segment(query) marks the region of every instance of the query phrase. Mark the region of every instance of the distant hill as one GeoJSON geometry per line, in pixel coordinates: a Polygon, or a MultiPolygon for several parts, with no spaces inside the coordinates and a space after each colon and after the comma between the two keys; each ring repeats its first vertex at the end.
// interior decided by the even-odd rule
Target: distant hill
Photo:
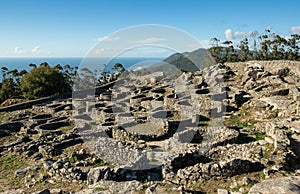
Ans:
{"type": "Polygon", "coordinates": [[[206,49],[201,48],[191,52],[177,53],[176,53],[168,57],[162,61],[158,63],[148,66],[138,70],[135,70],[135,74],[140,76],[150,74],[156,72],[163,72],[166,77],[173,78],[178,76],[183,72],[181,71],[189,72],[193,72],[198,71],[206,67],[216,64],[216,63],[210,53],[207,49],[206,49]]]}
{"type": "Polygon", "coordinates": [[[206,49],[201,48],[191,52],[177,53],[174,54],[170,56],[163,60],[164,63],[168,63],[173,65],[177,68],[184,71],[193,72],[197,71],[205,67],[215,64],[215,62],[209,51],[206,49]]]}

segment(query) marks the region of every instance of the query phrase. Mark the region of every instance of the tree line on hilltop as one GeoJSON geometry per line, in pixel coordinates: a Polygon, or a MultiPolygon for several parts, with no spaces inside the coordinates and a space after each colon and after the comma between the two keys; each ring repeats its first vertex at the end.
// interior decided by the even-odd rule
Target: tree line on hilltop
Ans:
{"type": "Polygon", "coordinates": [[[32,99],[64,93],[72,91],[72,87],[74,90],[87,89],[99,85],[100,85],[116,80],[119,75],[125,71],[125,69],[122,64],[116,63],[112,69],[113,72],[111,73],[107,71],[106,67],[101,71],[99,77],[96,70],[92,71],[87,68],[82,68],[78,71],[78,67],[72,67],[69,65],[62,66],[59,64],[53,67],[51,67],[46,61],[38,66],[34,64],[28,64],[31,69],[28,73],[26,70],[19,71],[16,69],[10,70],[6,67],[1,68],[2,77],[2,81],[0,84],[0,103],[4,102],[7,99],[11,98],[32,99]]]}
{"type": "Polygon", "coordinates": [[[253,60],[292,60],[296,61],[300,60],[299,50],[300,46],[300,34],[293,34],[289,37],[284,37],[272,32],[269,30],[265,30],[264,34],[257,36],[257,33],[252,33],[250,37],[242,39],[235,45],[233,41],[229,40],[222,42],[218,38],[213,38],[209,41],[212,46],[208,49],[214,58],[217,63],[232,62],[237,62],[253,60]],[[234,47],[237,46],[237,48],[234,47]]]}

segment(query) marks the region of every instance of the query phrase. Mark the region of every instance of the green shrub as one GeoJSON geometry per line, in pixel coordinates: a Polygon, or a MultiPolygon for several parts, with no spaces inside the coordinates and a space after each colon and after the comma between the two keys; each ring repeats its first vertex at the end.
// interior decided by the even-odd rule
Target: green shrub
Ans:
{"type": "Polygon", "coordinates": [[[24,97],[28,99],[31,99],[44,97],[71,91],[71,87],[68,80],[66,76],[56,68],[55,67],[45,66],[40,66],[36,68],[33,68],[30,72],[23,76],[22,80],[21,81],[20,87],[24,97]]]}

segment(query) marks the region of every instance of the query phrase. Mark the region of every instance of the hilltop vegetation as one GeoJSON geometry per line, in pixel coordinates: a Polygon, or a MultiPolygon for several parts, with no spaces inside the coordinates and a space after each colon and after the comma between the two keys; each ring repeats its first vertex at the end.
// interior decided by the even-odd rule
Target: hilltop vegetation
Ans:
{"type": "Polygon", "coordinates": [[[211,54],[214,58],[217,63],[232,62],[240,62],[252,60],[291,60],[296,61],[300,60],[299,50],[300,46],[300,34],[293,34],[289,37],[284,37],[272,32],[269,30],[265,30],[265,33],[257,37],[258,32],[252,33],[249,38],[244,38],[239,42],[235,42],[228,40],[222,42],[217,38],[211,38],[210,42],[212,46],[209,50],[211,54]]]}
{"type": "Polygon", "coordinates": [[[96,85],[100,85],[114,80],[118,77],[120,73],[124,73],[125,69],[122,64],[116,63],[112,70],[114,70],[112,74],[105,69],[101,72],[99,72],[100,76],[97,75],[97,71],[93,72],[87,68],[83,68],[78,71],[78,67],[72,67],[69,65],[62,66],[59,64],[53,67],[49,66],[49,63],[44,62],[38,66],[34,64],[28,64],[32,69],[28,72],[25,70],[18,71],[17,69],[11,70],[5,67],[1,67],[2,73],[2,81],[0,84],[0,104],[7,99],[13,98],[18,99],[34,99],[69,92],[71,92],[72,88],[76,90],[85,89],[93,87],[96,85]]]}
{"type": "Polygon", "coordinates": [[[63,68],[59,65],[54,67],[50,67],[47,63],[42,63],[38,68],[35,64],[30,64],[31,69],[28,73],[26,70],[18,71],[17,69],[11,70],[5,67],[2,67],[2,81],[0,93],[0,102],[10,98],[22,98],[31,99],[58,94],[71,91],[71,77],[74,73],[69,71],[71,68],[67,65],[63,68]]]}

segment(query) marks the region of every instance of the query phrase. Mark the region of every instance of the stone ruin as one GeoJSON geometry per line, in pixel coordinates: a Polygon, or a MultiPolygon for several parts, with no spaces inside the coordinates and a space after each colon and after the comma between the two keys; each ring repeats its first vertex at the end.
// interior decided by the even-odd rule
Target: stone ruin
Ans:
{"type": "MultiPolygon", "coordinates": [[[[136,76],[122,78],[109,86],[75,96],[33,105],[30,110],[18,110],[11,113],[14,118],[0,124],[0,137],[17,136],[16,140],[0,146],[0,154],[15,153],[29,157],[43,165],[37,168],[31,167],[20,169],[16,174],[22,176],[30,171],[38,171],[40,167],[46,170],[45,181],[51,182],[62,181],[86,181],[90,188],[98,184],[112,181],[117,182],[131,181],[135,185],[137,181],[168,181],[175,185],[186,187],[190,184],[208,180],[226,178],[248,173],[263,171],[267,177],[274,172],[284,170],[297,170],[297,166],[290,164],[299,160],[300,151],[293,145],[299,145],[299,99],[300,85],[299,72],[295,72],[295,76],[282,77],[280,72],[284,67],[276,72],[256,63],[248,63],[241,66],[245,69],[238,69],[236,64],[218,64],[193,73],[183,73],[175,78],[164,77],[160,72],[140,77],[136,76]],[[247,122],[256,121],[254,126],[248,123],[227,123],[235,117],[246,117],[247,122]],[[84,148],[66,154],[65,150],[79,145],[84,148]],[[253,131],[261,133],[265,138],[256,141],[253,131]]],[[[29,188],[35,185],[35,180],[26,180],[29,188]]]]}

